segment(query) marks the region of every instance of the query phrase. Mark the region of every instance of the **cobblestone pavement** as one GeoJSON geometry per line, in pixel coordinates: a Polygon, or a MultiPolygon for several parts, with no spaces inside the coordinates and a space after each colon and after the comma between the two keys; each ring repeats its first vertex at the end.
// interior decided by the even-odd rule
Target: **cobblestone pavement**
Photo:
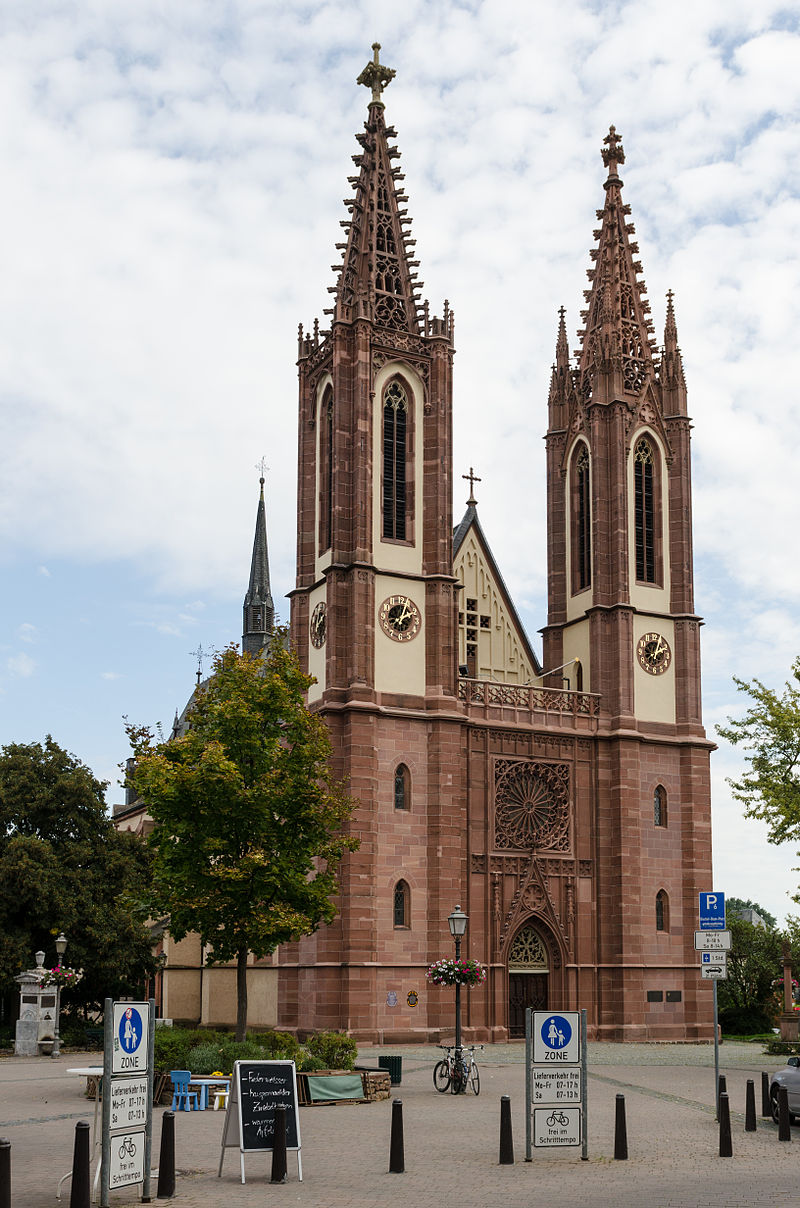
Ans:
{"type": "MultiPolygon", "coordinates": [[[[221,1113],[180,1113],[176,1116],[177,1184],[175,1202],[185,1208],[284,1205],[373,1208],[403,1201],[420,1208],[483,1207],[498,1200],[506,1208],[552,1205],[568,1208],[734,1208],[800,1204],[800,1182],[797,1177],[800,1129],[793,1129],[792,1144],[778,1143],[776,1126],[759,1116],[757,1133],[744,1133],[745,1081],[753,1077],[760,1109],[760,1071],[779,1068],[781,1060],[762,1056],[760,1046],[724,1044],[720,1051],[720,1067],[727,1077],[731,1106],[734,1157],[719,1158],[714,1108],[713,1049],[709,1046],[589,1045],[589,1161],[581,1162],[579,1149],[535,1151],[531,1164],[524,1161],[524,1048],[520,1045],[489,1046],[481,1056],[481,1096],[436,1095],[430,1076],[437,1049],[395,1049],[403,1058],[403,1081],[392,1093],[403,1102],[406,1172],[388,1174],[391,1105],[387,1102],[300,1109],[304,1181],[298,1182],[295,1155],[289,1154],[289,1182],[271,1186],[269,1154],[246,1156],[247,1185],[240,1184],[238,1150],[227,1150],[222,1179],[217,1178],[223,1117],[221,1113]],[[511,1096],[516,1165],[498,1166],[500,1096],[511,1096]],[[613,1161],[615,1096],[625,1095],[630,1160],[613,1161]]],[[[97,1063],[99,1055],[69,1054],[58,1059],[0,1059],[0,1135],[12,1141],[12,1208],[34,1208],[54,1204],[57,1179],[70,1168],[75,1122],[92,1119],[93,1104],[82,1099],[83,1080],[66,1072],[69,1067],[97,1063]]],[[[122,1190],[111,1195],[114,1208],[127,1208],[140,1201],[122,1190]]],[[[154,1155],[158,1154],[162,1109],[154,1117],[154,1155]]],[[[379,1050],[363,1050],[361,1060],[374,1061],[379,1050]]]]}

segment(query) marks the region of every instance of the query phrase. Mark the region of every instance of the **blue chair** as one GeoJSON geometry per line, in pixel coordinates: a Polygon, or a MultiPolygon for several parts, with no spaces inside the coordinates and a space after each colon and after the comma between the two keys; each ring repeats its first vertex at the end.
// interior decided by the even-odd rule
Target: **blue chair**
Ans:
{"type": "Polygon", "coordinates": [[[199,1110],[197,1090],[190,1091],[189,1086],[191,1078],[191,1071],[185,1070],[173,1070],[170,1074],[173,1086],[173,1095],[171,1111],[192,1110],[199,1110]]]}

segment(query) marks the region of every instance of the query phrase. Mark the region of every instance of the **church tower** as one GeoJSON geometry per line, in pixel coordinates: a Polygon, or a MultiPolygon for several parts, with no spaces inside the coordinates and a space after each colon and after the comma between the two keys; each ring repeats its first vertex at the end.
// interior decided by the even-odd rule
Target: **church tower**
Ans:
{"type": "Polygon", "coordinates": [[[258,504],[249,585],[245,596],[243,608],[243,624],[242,651],[257,657],[268,644],[274,627],[274,605],[271,592],[264,495],[263,463],[260,481],[260,496],[258,504]]]}
{"type": "Polygon", "coordinates": [[[372,91],[347,208],[327,331],[299,332],[298,576],[291,597],[291,640],[304,670],[316,677],[308,701],[324,716],[331,734],[335,768],[358,803],[351,825],[362,845],[342,866],[340,914],[333,925],[282,952],[282,1021],[299,1029],[345,1026],[362,1039],[376,1037],[386,1028],[421,1036],[431,1024],[426,1007],[406,1002],[409,992],[418,993],[428,963],[441,953],[449,915],[463,884],[464,807],[457,774],[461,717],[457,697],[457,607],[452,559],[452,413],[453,317],[445,301],[443,317],[433,317],[422,302],[395,130],[386,124],[382,92],[396,73],[380,63],[378,46],[358,80],[372,91]]]}
{"type": "Polygon", "coordinates": [[[686,390],[671,293],[668,299],[663,349],[657,352],[629,206],[623,202],[619,167],[626,161],[620,139],[612,125],[602,153],[608,173],[592,259],[576,368],[571,367],[563,309],[560,318],[550,393],[547,444],[548,504],[548,624],[544,631],[544,668],[574,664],[580,690],[599,694],[598,789],[594,837],[597,883],[598,1037],[621,1036],[613,1021],[626,1020],[627,1038],[658,1028],[665,1037],[708,1017],[707,988],[701,986],[692,944],[698,891],[711,886],[709,750],[701,720],[699,620],[694,611],[691,518],[690,435],[686,390]]]}

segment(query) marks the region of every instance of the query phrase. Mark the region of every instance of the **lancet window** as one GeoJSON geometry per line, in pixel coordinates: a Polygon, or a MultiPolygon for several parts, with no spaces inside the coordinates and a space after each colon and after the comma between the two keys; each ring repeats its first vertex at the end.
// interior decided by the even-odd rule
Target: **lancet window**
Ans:
{"type": "Polygon", "coordinates": [[[320,409],[320,476],[319,539],[320,553],[330,548],[332,543],[333,481],[334,439],[333,392],[329,386],[324,392],[320,409]]]}
{"type": "Polygon", "coordinates": [[[590,487],[590,461],[587,446],[581,442],[573,457],[572,489],[573,499],[572,513],[573,517],[572,530],[572,568],[573,592],[581,592],[591,585],[591,510],[590,487]]]}
{"type": "Polygon", "coordinates": [[[657,583],[657,541],[656,534],[657,502],[656,498],[657,484],[657,468],[654,450],[649,440],[643,437],[636,444],[634,456],[634,510],[636,577],[638,582],[657,583]]]}
{"type": "Polygon", "coordinates": [[[405,388],[398,379],[393,379],[386,387],[383,398],[383,472],[382,495],[382,533],[384,538],[403,541],[407,539],[407,484],[409,432],[409,401],[405,388]]]}
{"type": "Polygon", "coordinates": [[[405,928],[410,926],[410,893],[408,885],[403,879],[397,882],[394,890],[393,909],[394,928],[405,928]]]}

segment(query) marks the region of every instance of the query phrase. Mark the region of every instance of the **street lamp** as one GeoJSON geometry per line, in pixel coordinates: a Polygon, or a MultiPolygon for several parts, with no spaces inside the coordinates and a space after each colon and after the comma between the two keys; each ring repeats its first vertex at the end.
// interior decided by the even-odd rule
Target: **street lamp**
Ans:
{"type": "MultiPolygon", "coordinates": [[[[54,1039],[51,1057],[56,1058],[60,1056],[60,1037],[59,1033],[60,1015],[60,984],[56,985],[56,1001],[55,1016],[54,1039]]],[[[58,957],[58,964],[61,968],[64,955],[67,945],[67,940],[62,930],[55,941],[55,946],[58,957]]]]}
{"type": "MultiPolygon", "coordinates": [[[[466,930],[468,919],[468,915],[463,912],[460,905],[457,905],[448,917],[448,925],[455,942],[455,960],[459,961],[461,950],[461,942],[466,930]]],[[[455,991],[455,1056],[456,1068],[460,1069],[462,1049],[461,1042],[461,1008],[460,993],[461,989],[460,982],[456,980],[455,991]]]]}

